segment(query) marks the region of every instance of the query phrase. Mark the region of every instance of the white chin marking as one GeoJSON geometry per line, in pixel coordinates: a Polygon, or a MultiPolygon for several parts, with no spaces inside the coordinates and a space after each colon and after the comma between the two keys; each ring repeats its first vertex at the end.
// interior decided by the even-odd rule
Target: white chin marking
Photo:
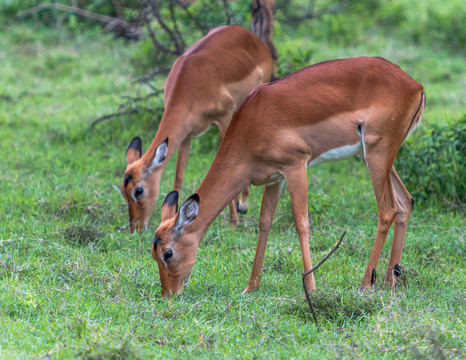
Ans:
{"type": "Polygon", "coordinates": [[[308,167],[314,166],[322,163],[331,162],[342,160],[350,157],[354,155],[361,155],[364,153],[363,144],[360,140],[359,142],[353,145],[348,145],[332,149],[322,154],[308,163],[308,167]]]}
{"type": "Polygon", "coordinates": [[[192,273],[191,273],[187,279],[183,280],[182,285],[183,283],[182,289],[187,287],[190,281],[190,280],[192,273]]]}

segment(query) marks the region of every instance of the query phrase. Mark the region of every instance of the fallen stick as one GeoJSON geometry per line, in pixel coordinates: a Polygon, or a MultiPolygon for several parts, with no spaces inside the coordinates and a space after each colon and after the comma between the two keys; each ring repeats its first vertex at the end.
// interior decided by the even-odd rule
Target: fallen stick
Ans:
{"type": "Polygon", "coordinates": [[[318,326],[318,322],[313,306],[311,302],[309,293],[306,287],[305,281],[305,277],[310,274],[314,272],[316,270],[334,253],[339,247],[347,231],[345,230],[343,234],[341,235],[340,239],[333,249],[332,249],[330,253],[325,256],[318,264],[302,275],[302,280],[303,286],[307,301],[310,307],[316,326],[318,326]]]}

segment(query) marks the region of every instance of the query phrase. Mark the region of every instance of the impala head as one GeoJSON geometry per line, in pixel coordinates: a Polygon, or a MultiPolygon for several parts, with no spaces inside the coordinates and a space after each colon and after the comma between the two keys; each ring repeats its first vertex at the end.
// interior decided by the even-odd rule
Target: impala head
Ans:
{"type": "Polygon", "coordinates": [[[162,169],[161,165],[165,159],[168,149],[168,138],[157,147],[151,156],[147,156],[141,157],[142,151],[142,143],[140,137],[135,137],[129,145],[126,151],[127,163],[127,167],[124,174],[124,178],[121,184],[121,191],[128,204],[130,227],[131,234],[135,230],[142,231],[146,230],[149,218],[157,200],[162,169]]]}
{"type": "Polygon", "coordinates": [[[185,227],[194,222],[197,217],[199,206],[199,196],[195,194],[188,198],[178,211],[178,191],[172,191],[166,197],[162,205],[162,215],[160,227],[155,231],[154,241],[152,247],[152,255],[158,264],[162,290],[162,296],[169,296],[180,293],[186,285],[192,272],[196,258],[198,243],[194,237],[186,231],[185,227]]]}

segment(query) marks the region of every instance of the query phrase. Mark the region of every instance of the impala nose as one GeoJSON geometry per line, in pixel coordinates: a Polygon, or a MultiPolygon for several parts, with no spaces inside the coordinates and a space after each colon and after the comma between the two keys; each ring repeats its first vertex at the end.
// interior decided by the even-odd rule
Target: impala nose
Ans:
{"type": "Polygon", "coordinates": [[[141,225],[136,225],[134,226],[130,226],[130,231],[131,235],[135,234],[136,232],[140,234],[141,234],[147,231],[148,227],[148,225],[140,226],[141,225]]]}
{"type": "Polygon", "coordinates": [[[147,225],[143,227],[139,227],[139,225],[136,229],[138,234],[142,235],[143,234],[147,231],[148,227],[147,225]]]}

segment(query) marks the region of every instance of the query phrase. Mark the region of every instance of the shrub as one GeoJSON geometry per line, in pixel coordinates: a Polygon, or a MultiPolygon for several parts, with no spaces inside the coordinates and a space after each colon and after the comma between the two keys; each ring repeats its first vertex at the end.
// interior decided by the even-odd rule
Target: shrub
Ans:
{"type": "Polygon", "coordinates": [[[466,152],[466,114],[462,118],[448,125],[432,125],[430,129],[418,139],[415,144],[406,144],[401,150],[395,165],[405,185],[415,199],[419,200],[421,204],[431,204],[437,202],[449,207],[462,209],[466,201],[466,171],[464,165],[464,156],[466,152]]]}

